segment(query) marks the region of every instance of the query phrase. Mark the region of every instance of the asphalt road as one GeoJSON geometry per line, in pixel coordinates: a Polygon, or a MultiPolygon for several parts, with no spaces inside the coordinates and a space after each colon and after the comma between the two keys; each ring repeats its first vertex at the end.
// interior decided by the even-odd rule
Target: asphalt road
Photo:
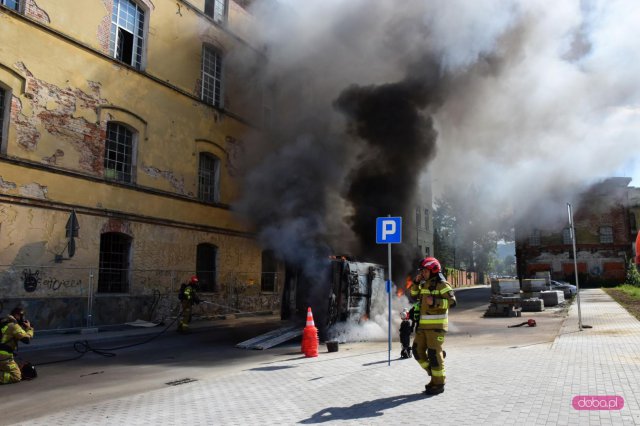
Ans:
{"type": "MultiPolygon", "coordinates": [[[[235,348],[235,344],[280,326],[280,321],[272,317],[237,321],[226,321],[220,327],[178,336],[172,329],[149,343],[117,351],[117,357],[104,357],[91,353],[78,360],[38,366],[39,376],[36,380],[0,387],[0,424],[11,424],[77,406],[150,391],[168,386],[170,382],[194,378],[202,380],[268,364],[286,357],[300,357],[299,342],[293,341],[265,351],[242,350],[235,348]]],[[[488,304],[490,288],[481,287],[457,291],[458,306],[450,311],[450,330],[446,342],[447,350],[463,350],[468,345],[489,347],[494,346],[512,347],[551,343],[557,334],[565,314],[563,310],[546,311],[521,318],[482,318],[488,304]],[[527,327],[511,328],[506,327],[524,321],[534,317],[539,325],[534,328],[527,327]]],[[[61,350],[28,352],[29,362],[37,364],[74,357],[78,354],[71,348],[61,350]]],[[[112,347],[124,342],[114,342],[107,345],[112,347]]]]}

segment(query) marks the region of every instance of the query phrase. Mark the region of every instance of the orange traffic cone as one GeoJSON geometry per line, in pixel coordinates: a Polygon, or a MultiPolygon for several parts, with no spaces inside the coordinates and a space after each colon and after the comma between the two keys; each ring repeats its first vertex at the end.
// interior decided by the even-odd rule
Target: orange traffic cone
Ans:
{"type": "Polygon", "coordinates": [[[311,309],[312,308],[308,307],[306,325],[303,331],[303,335],[301,347],[302,352],[305,354],[305,357],[317,357],[318,355],[319,338],[318,337],[318,330],[315,326],[311,309]]]}

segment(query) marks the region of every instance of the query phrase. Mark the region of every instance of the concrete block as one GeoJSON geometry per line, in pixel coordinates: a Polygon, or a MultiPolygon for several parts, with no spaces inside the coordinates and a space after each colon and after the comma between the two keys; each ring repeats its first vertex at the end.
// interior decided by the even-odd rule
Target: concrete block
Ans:
{"type": "Polygon", "coordinates": [[[555,306],[559,304],[564,302],[564,295],[563,291],[557,291],[554,290],[550,291],[543,291],[540,293],[540,297],[543,301],[545,307],[555,306]]]}

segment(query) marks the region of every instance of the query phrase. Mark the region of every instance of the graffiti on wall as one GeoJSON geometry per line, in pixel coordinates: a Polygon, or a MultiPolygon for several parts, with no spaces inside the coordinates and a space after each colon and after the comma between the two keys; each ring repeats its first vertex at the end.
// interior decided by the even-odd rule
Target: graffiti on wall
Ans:
{"type": "Polygon", "coordinates": [[[36,291],[39,285],[43,291],[57,291],[61,289],[70,289],[80,287],[82,286],[82,279],[60,279],[56,277],[51,277],[43,278],[39,270],[32,271],[31,269],[24,269],[22,273],[24,289],[28,293],[32,293],[36,291]]]}

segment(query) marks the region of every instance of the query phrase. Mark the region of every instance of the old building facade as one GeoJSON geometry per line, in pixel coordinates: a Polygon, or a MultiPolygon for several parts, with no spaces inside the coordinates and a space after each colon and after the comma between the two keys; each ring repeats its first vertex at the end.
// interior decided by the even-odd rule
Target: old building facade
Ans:
{"type": "Polygon", "coordinates": [[[261,53],[253,48],[246,33],[252,18],[238,3],[228,0],[86,0],[75,2],[48,0],[0,0],[0,300],[5,314],[16,302],[25,304],[38,328],[61,328],[120,323],[137,319],[158,319],[171,314],[178,285],[197,272],[206,298],[212,302],[201,309],[213,312],[277,310],[280,302],[276,260],[259,248],[249,227],[234,217],[230,205],[238,194],[238,162],[248,133],[260,130],[262,104],[248,109],[247,97],[260,98],[229,64],[228,54],[243,49],[254,53],[259,63],[261,53]]]}
{"type": "Polygon", "coordinates": [[[626,265],[634,257],[634,243],[636,238],[639,209],[638,188],[629,187],[630,178],[610,178],[594,186],[581,197],[581,202],[573,210],[577,256],[574,263],[572,238],[567,214],[564,221],[554,226],[541,226],[530,221],[519,224],[516,228],[516,253],[518,274],[520,278],[534,277],[536,272],[550,272],[552,279],[575,283],[575,263],[577,265],[579,284],[589,286],[618,284],[624,282],[626,274],[626,265]]]}

